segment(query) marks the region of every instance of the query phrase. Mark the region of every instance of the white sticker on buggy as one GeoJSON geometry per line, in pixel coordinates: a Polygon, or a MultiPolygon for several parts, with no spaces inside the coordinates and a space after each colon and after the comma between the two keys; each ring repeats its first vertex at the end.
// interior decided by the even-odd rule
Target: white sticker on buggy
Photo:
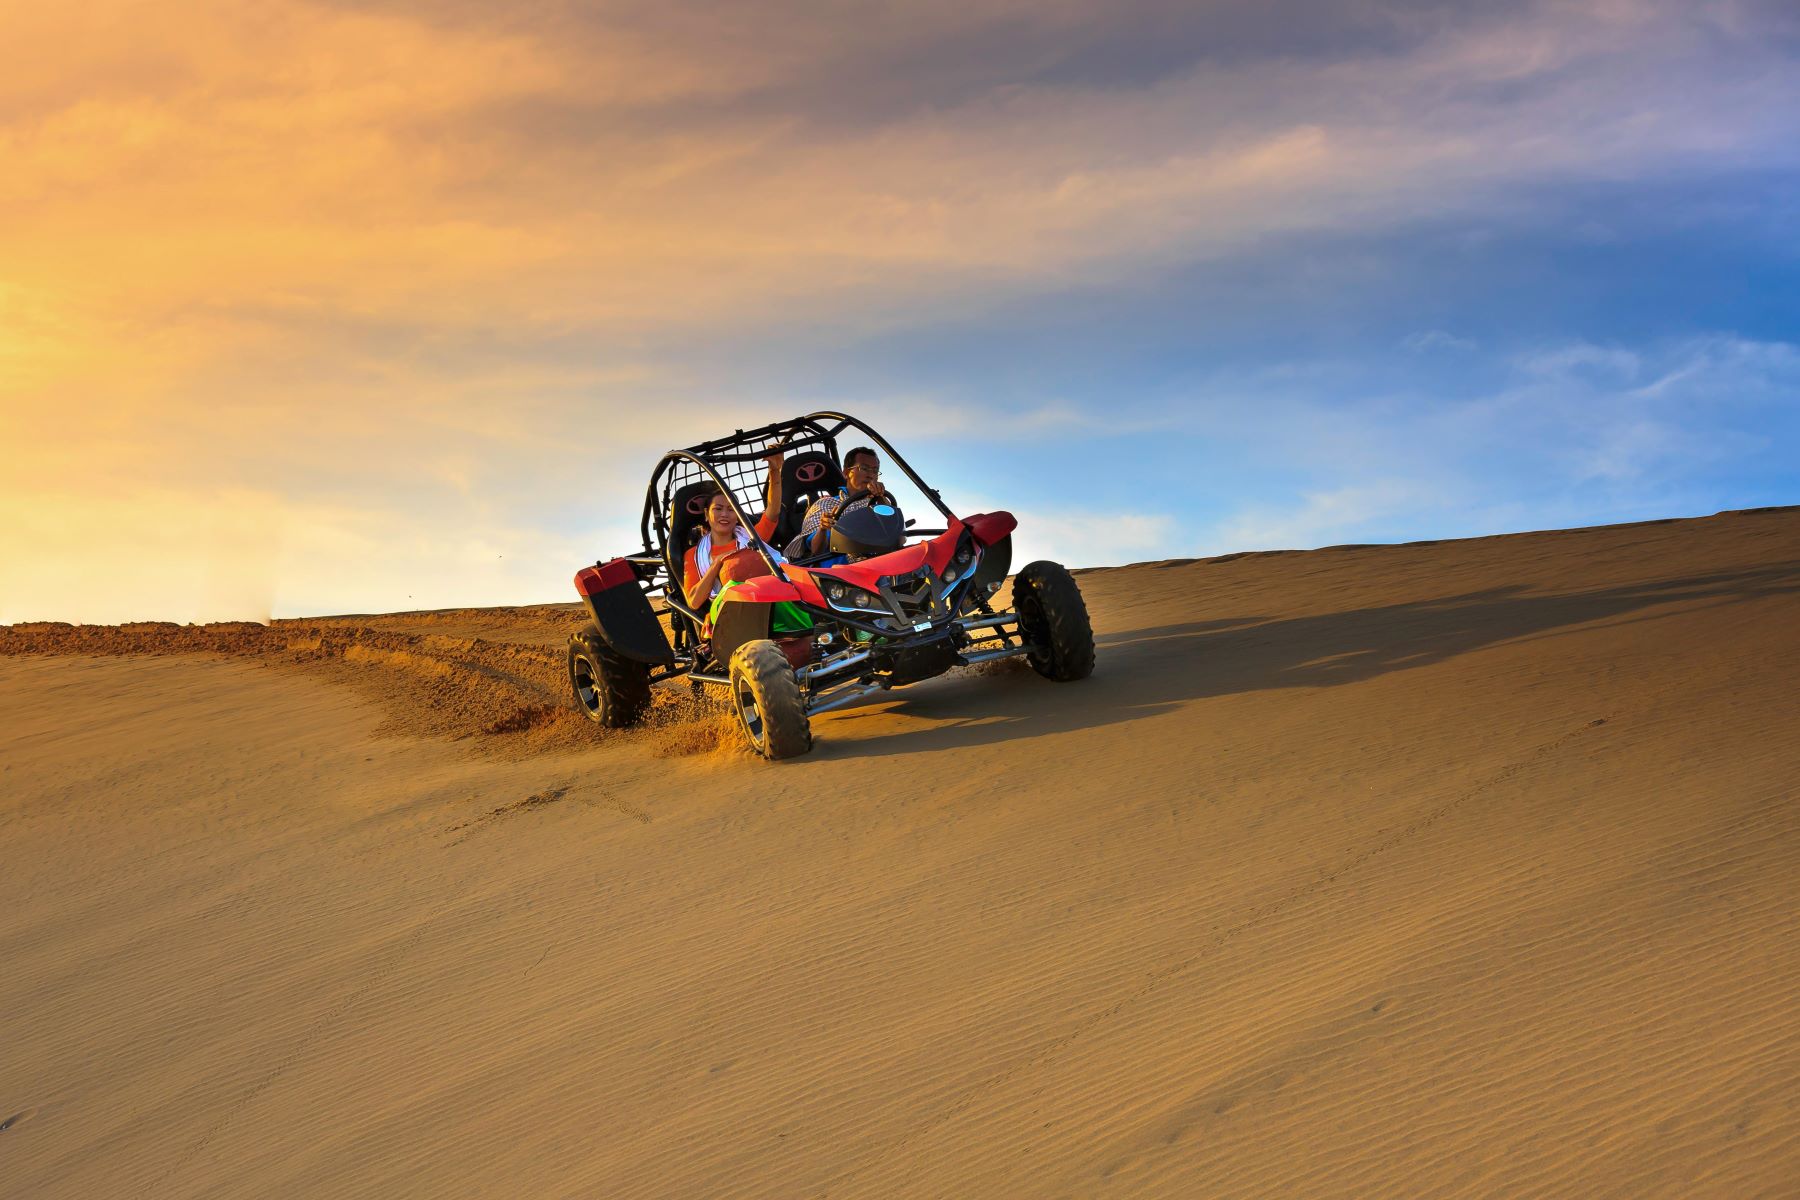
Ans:
{"type": "Polygon", "coordinates": [[[915,631],[925,631],[931,628],[931,622],[928,620],[922,620],[915,623],[913,627],[915,631]]]}

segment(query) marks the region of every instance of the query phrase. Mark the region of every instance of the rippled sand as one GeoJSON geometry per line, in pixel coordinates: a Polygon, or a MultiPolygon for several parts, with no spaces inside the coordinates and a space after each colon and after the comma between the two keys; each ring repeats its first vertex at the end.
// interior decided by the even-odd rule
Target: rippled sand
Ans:
{"type": "Polygon", "coordinates": [[[561,644],[582,616],[573,604],[228,627],[0,628],[0,1196],[1722,1196],[1791,1195],[1800,1165],[1800,510],[1466,541],[1231,557],[1081,573],[1101,645],[1094,679],[1053,686],[1020,667],[963,673],[815,720],[816,752],[784,765],[747,758],[721,713],[671,690],[644,731],[604,736],[566,708],[561,644]]]}

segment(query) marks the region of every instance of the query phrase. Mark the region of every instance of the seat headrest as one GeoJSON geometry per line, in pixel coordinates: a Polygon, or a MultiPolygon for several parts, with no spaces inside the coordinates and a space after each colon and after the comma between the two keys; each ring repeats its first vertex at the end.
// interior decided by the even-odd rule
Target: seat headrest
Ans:
{"type": "Polygon", "coordinates": [[[668,544],[672,571],[678,579],[686,552],[693,544],[695,528],[706,523],[706,509],[716,488],[709,480],[682,486],[672,494],[670,505],[668,544]]]}
{"type": "Polygon", "coordinates": [[[823,451],[804,451],[785,458],[782,470],[782,496],[787,503],[803,498],[808,499],[835,492],[846,485],[843,473],[836,463],[823,451]]]}

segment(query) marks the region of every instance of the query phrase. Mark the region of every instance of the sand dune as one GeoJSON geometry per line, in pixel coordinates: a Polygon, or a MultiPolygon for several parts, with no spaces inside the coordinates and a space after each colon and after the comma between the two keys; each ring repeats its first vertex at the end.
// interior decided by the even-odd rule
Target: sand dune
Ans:
{"type": "Polygon", "coordinates": [[[783,765],[749,760],[720,716],[671,692],[644,731],[602,736],[565,706],[561,651],[575,605],[197,628],[20,626],[0,631],[0,1196],[1794,1196],[1800,1185],[1800,509],[1633,526],[1145,565],[1081,573],[1101,644],[1095,678],[1057,687],[1020,668],[965,673],[815,720],[816,753],[783,765]]]}

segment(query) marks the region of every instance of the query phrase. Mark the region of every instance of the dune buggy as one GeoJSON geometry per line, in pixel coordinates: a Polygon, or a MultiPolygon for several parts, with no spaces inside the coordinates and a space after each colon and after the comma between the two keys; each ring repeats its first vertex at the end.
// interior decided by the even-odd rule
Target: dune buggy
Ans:
{"type": "Polygon", "coordinates": [[[568,642],[568,672],[578,709],[603,727],[624,728],[639,722],[649,706],[651,685],[685,676],[695,687],[722,687],[752,748],[776,760],[803,754],[812,744],[810,718],[878,692],[938,676],[951,668],[1022,655],[1039,674],[1057,682],[1083,679],[1093,671],[1094,646],[1089,617],[1075,579],[1060,564],[1036,561],[1017,572],[1009,612],[991,606],[1010,570],[1014,516],[1003,511],[957,517],[877,431],[846,413],[819,412],[664,454],[650,478],[642,518],[643,550],[581,569],[574,581],[593,619],[568,642]],[[697,538],[708,536],[702,522],[716,491],[727,496],[742,528],[752,504],[760,505],[769,481],[765,457],[783,451],[774,537],[749,543],[767,571],[728,586],[711,609],[690,607],[683,593],[684,557],[697,538]],[[847,490],[840,441],[849,431],[881,453],[939,513],[941,526],[917,529],[888,496],[877,504],[847,490]],[[784,558],[780,553],[799,533],[810,504],[828,495],[843,502],[822,553],[784,558]]]}

